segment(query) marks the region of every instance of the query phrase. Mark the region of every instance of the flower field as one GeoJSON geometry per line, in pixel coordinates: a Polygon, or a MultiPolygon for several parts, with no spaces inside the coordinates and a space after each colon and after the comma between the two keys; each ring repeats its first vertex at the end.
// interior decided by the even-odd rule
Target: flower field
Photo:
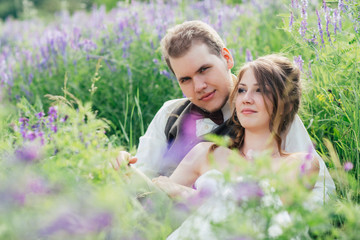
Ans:
{"type": "MultiPolygon", "coordinates": [[[[360,181],[360,4],[352,0],[327,1],[315,0],[247,1],[237,4],[230,1],[170,1],[119,2],[118,6],[109,11],[102,7],[95,7],[89,12],[78,11],[71,15],[63,10],[50,19],[38,17],[20,20],[8,19],[0,23],[0,239],[157,239],[164,239],[207,198],[208,191],[203,192],[186,202],[171,201],[166,195],[149,186],[139,178],[130,180],[126,166],[115,172],[109,163],[116,157],[119,150],[126,150],[135,153],[139,137],[143,134],[156,112],[165,101],[183,96],[176,80],[162,59],[159,43],[169,27],[187,20],[199,19],[213,26],[225,41],[235,60],[234,75],[244,62],[272,53],[284,53],[301,68],[303,92],[300,115],[318,151],[325,161],[338,190],[323,207],[311,208],[303,204],[309,192],[300,185],[284,187],[281,176],[268,176],[272,183],[288,196],[289,204],[283,207],[265,203],[266,189],[252,182],[234,186],[244,195],[236,200],[237,208],[222,221],[213,224],[219,239],[355,239],[360,233],[360,181]],[[274,216],[285,211],[291,216],[291,221],[278,226],[274,222],[274,216]],[[138,197],[151,190],[150,197],[138,197]]],[[[254,176],[267,166],[268,156],[263,156],[256,163],[257,169],[248,165],[248,173],[254,176]]],[[[234,159],[234,164],[245,164],[238,159],[234,159]]]]}

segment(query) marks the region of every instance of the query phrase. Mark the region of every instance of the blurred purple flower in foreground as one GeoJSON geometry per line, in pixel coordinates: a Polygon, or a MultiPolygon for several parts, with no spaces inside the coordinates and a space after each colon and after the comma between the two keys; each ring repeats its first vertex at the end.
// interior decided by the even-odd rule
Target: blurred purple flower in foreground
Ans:
{"type": "Polygon", "coordinates": [[[41,147],[35,144],[27,144],[20,148],[15,151],[15,155],[16,159],[22,162],[28,163],[33,162],[40,159],[41,157],[41,147]]]}
{"type": "Polygon", "coordinates": [[[248,182],[240,182],[234,185],[233,189],[236,202],[240,205],[241,204],[245,201],[260,199],[264,196],[264,192],[260,186],[257,182],[250,181],[248,182]]]}
{"type": "Polygon", "coordinates": [[[347,162],[343,165],[345,166],[343,166],[345,171],[349,171],[353,169],[353,167],[354,167],[352,162],[347,162]]]}
{"type": "Polygon", "coordinates": [[[71,235],[76,234],[86,234],[96,232],[100,232],[106,228],[111,226],[113,219],[112,215],[107,212],[100,212],[88,217],[84,217],[84,216],[72,213],[66,213],[61,215],[56,219],[47,227],[41,230],[40,231],[40,235],[45,236],[55,234],[60,231],[64,232],[71,235]]]}

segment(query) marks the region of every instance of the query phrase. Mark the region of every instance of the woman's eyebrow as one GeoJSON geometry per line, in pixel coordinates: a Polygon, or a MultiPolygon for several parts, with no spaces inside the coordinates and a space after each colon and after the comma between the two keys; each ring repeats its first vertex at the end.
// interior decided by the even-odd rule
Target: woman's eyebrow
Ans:
{"type": "MultiPolygon", "coordinates": [[[[239,85],[243,86],[247,86],[247,85],[243,83],[239,83],[239,85]]],[[[253,84],[253,86],[260,86],[258,85],[260,84],[257,83],[253,84]]]]}

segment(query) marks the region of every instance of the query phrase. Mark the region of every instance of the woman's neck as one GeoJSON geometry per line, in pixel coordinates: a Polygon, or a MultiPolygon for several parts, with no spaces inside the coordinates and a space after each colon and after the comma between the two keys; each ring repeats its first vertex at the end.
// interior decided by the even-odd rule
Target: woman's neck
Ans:
{"type": "Polygon", "coordinates": [[[273,155],[278,155],[278,153],[277,144],[270,131],[253,131],[245,130],[244,142],[242,147],[240,150],[243,154],[245,156],[249,156],[253,154],[254,153],[258,153],[262,152],[266,150],[270,150],[273,155]]]}

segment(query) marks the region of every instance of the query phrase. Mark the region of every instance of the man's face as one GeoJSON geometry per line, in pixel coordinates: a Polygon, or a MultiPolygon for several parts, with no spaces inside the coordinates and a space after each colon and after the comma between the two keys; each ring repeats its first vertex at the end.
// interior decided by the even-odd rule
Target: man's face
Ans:
{"type": "Polygon", "coordinates": [[[199,107],[210,112],[216,111],[222,108],[227,101],[233,85],[231,74],[229,70],[233,67],[233,60],[231,55],[226,48],[223,49],[221,57],[215,55],[209,52],[207,45],[200,43],[194,43],[187,53],[183,56],[178,58],[170,58],[170,63],[181,88],[185,96],[193,103],[199,107]]]}

